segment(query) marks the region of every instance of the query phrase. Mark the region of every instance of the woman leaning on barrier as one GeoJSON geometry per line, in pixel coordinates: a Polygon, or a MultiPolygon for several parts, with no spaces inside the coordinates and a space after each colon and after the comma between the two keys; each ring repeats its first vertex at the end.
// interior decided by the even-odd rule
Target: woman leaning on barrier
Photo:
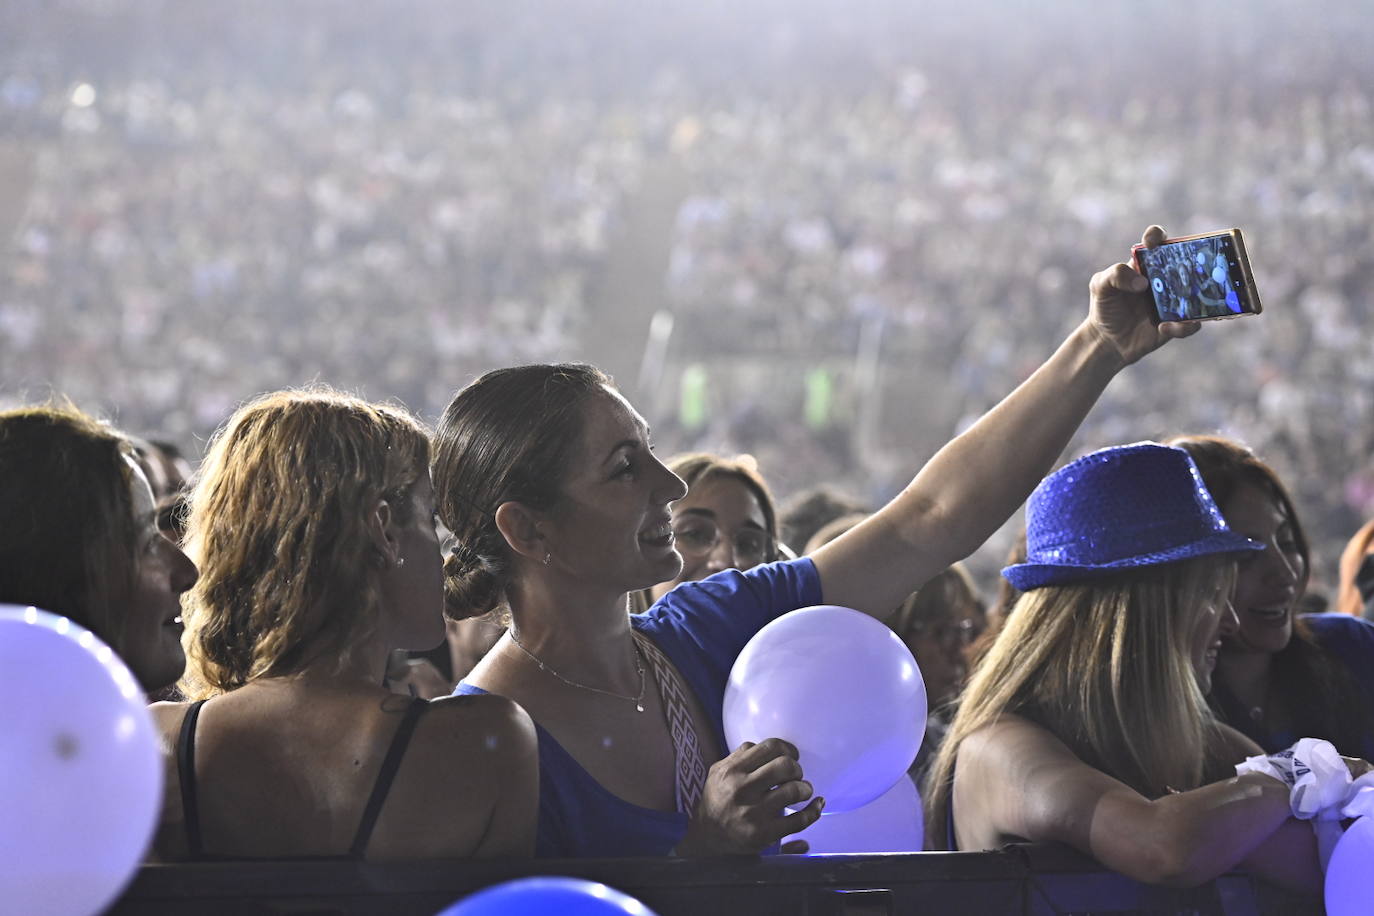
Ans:
{"type": "MultiPolygon", "coordinates": [[[[1045,478],[1027,503],[1027,560],[1003,570],[1022,597],[973,675],[926,784],[928,845],[976,851],[1015,841],[1060,841],[1093,856],[1106,867],[1149,883],[1194,885],[1241,865],[1274,882],[1312,891],[1320,876],[1313,830],[1292,815],[1317,813],[1285,781],[1294,777],[1295,754],[1262,757],[1259,746],[1215,719],[1205,700],[1222,639],[1238,629],[1231,599],[1238,559],[1264,546],[1230,530],[1184,450],[1143,442],[1094,452],[1045,478]]],[[[1321,790],[1337,789],[1369,768],[1363,760],[1342,761],[1327,744],[1320,759],[1335,770],[1321,790]]],[[[1316,751],[1295,745],[1296,758],[1316,763],[1316,751]]]]}

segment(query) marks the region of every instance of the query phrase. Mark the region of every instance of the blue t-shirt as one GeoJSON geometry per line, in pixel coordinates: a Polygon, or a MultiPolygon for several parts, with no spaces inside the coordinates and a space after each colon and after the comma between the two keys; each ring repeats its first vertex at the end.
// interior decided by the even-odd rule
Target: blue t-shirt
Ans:
{"type": "MultiPolygon", "coordinates": [[[[695,694],[715,731],[718,746],[725,748],[723,702],[730,669],[740,652],[757,631],[780,614],[822,603],[820,579],[810,558],[768,564],[743,572],[730,569],[696,582],[683,583],[657,601],[645,614],[631,616],[632,627],[649,637],[674,664],[689,689],[695,694]]],[[[550,734],[536,723],[540,763],[540,800],[536,852],[538,857],[619,857],[665,855],[676,846],[687,829],[687,814],[646,809],[623,800],[600,785],[550,734]]],[[[455,694],[477,694],[486,692],[463,681],[455,690],[455,694]]]]}

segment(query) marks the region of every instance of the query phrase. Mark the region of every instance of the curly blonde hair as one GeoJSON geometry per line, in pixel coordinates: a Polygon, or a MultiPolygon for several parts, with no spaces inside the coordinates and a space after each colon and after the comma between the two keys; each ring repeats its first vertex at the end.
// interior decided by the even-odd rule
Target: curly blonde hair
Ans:
{"type": "Polygon", "coordinates": [[[202,572],[195,588],[187,594],[188,668],[182,692],[194,698],[230,691],[258,678],[292,675],[323,659],[333,658],[336,670],[346,664],[354,647],[366,641],[375,630],[380,600],[378,572],[373,566],[366,520],[380,499],[388,501],[402,525],[410,521],[412,485],[428,470],[429,442],[425,428],[403,408],[373,404],[323,387],[266,394],[241,407],[215,435],[198,474],[191,498],[186,547],[202,572]]]}

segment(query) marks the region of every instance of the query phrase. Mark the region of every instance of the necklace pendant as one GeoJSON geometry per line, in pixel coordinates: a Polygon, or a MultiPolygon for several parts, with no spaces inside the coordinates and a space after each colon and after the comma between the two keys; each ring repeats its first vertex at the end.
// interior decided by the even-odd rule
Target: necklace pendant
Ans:
{"type": "Polygon", "coordinates": [[[641,702],[637,701],[636,704],[636,708],[637,712],[642,713],[646,710],[641,702]]]}

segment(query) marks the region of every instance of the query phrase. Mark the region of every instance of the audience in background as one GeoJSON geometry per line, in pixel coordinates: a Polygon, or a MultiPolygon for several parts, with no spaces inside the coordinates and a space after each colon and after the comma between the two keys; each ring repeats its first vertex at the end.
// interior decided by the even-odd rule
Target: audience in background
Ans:
{"type": "Polygon", "coordinates": [[[165,859],[333,857],[367,859],[524,855],[532,851],[537,765],[530,718],[513,703],[496,697],[425,700],[395,696],[382,685],[390,650],[431,647],[443,638],[441,562],[428,469],[429,443],[426,431],[406,412],[322,390],[267,394],[239,409],[215,437],[196,479],[186,544],[204,572],[188,600],[190,665],[184,691],[193,702],[155,704],[154,712],[175,758],[157,851],[165,859]]]}
{"type": "Polygon", "coordinates": [[[870,513],[868,508],[829,485],[820,485],[801,491],[789,499],[782,507],[780,519],[780,535],[784,543],[798,555],[806,554],[813,538],[826,526],[841,519],[853,519],[846,528],[857,522],[858,518],[870,513]]]}
{"type": "Polygon", "coordinates": [[[100,636],[127,663],[146,692],[153,693],[178,680],[184,669],[180,596],[197,581],[197,569],[179,548],[159,533],[152,492],[129,439],[73,407],[24,408],[0,412],[0,594],[0,602],[32,605],[70,618],[100,636]]]}
{"type": "Polygon", "coordinates": [[[1347,544],[1340,557],[1337,610],[1341,613],[1374,621],[1374,519],[1362,526],[1347,544]]]}

